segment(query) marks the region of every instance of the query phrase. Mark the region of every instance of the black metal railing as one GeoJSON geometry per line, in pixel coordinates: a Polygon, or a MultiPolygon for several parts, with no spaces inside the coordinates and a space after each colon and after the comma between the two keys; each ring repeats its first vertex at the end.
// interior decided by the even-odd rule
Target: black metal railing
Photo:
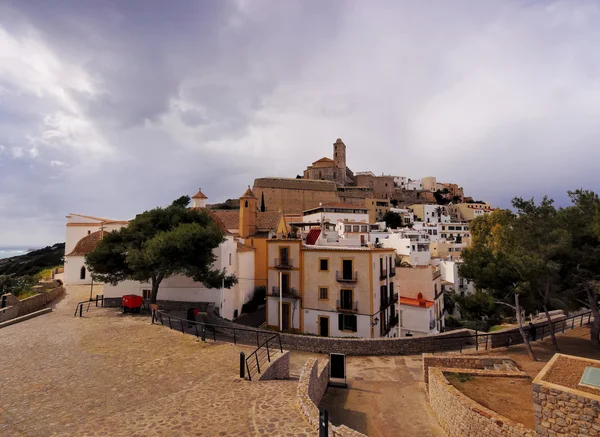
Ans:
{"type": "Polygon", "coordinates": [[[389,277],[394,277],[396,274],[396,269],[397,268],[394,267],[390,268],[389,273],[389,277]]]}
{"type": "Polygon", "coordinates": [[[383,280],[387,278],[387,269],[380,269],[380,280],[383,280]]]}
{"type": "Polygon", "coordinates": [[[338,311],[343,312],[358,312],[358,301],[347,301],[338,299],[337,301],[336,299],[336,307],[338,311]]]}
{"type": "Polygon", "coordinates": [[[336,271],[336,280],[339,282],[356,282],[357,280],[357,273],[356,271],[352,272],[346,272],[336,271]]]}
{"type": "MultiPolygon", "coordinates": [[[[501,347],[508,347],[523,343],[522,337],[518,329],[511,329],[505,332],[481,333],[477,331],[473,334],[452,336],[454,335],[448,335],[431,337],[432,341],[432,352],[458,351],[462,353],[465,350],[488,350],[501,347]]],[[[592,314],[590,310],[586,312],[548,323],[540,324],[536,324],[536,332],[535,339],[531,339],[530,327],[526,324],[523,328],[529,337],[529,341],[540,341],[548,338],[552,332],[559,334],[580,327],[591,322],[592,314]]]]}
{"type": "Polygon", "coordinates": [[[194,335],[204,341],[208,338],[212,338],[213,341],[233,342],[235,345],[239,342],[245,344],[254,344],[258,347],[265,336],[272,336],[274,332],[247,328],[241,328],[223,325],[219,325],[189,320],[158,310],[152,314],[152,323],[167,326],[171,329],[179,330],[183,333],[194,335]]]}
{"type": "MultiPolygon", "coordinates": [[[[299,298],[298,293],[295,288],[291,287],[287,287],[289,288],[283,288],[282,293],[281,293],[283,297],[294,298],[299,298]]],[[[270,295],[274,297],[279,297],[280,295],[280,287],[278,286],[273,286],[270,295]]]]}
{"type": "Polygon", "coordinates": [[[269,362],[279,353],[283,353],[280,334],[276,333],[269,337],[252,352],[246,359],[246,367],[248,379],[252,381],[252,374],[261,374],[261,364],[264,370],[265,363],[269,362]]]}
{"type": "Polygon", "coordinates": [[[291,258],[275,258],[274,263],[275,268],[282,269],[290,269],[293,267],[291,258]]]}
{"type": "Polygon", "coordinates": [[[87,303],[86,313],[88,312],[92,303],[95,303],[95,307],[99,306],[104,307],[104,296],[102,295],[96,295],[96,297],[88,300],[79,302],[76,307],[74,314],[75,317],[79,315],[79,317],[83,317],[83,309],[87,303]]]}

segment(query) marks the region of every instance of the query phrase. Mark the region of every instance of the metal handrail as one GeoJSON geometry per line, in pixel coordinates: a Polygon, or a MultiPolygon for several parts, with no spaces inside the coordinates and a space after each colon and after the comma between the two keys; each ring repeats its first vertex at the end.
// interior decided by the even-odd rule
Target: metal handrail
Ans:
{"type": "Polygon", "coordinates": [[[102,303],[101,304],[101,307],[104,307],[104,296],[102,295],[96,295],[95,299],[91,299],[84,301],[78,302],[74,313],[74,317],[76,317],[78,312],[79,312],[79,317],[82,317],[83,313],[83,307],[87,302],[88,306],[85,312],[88,312],[90,307],[91,303],[95,302],[95,306],[98,307],[98,302],[102,303]]]}
{"type": "Polygon", "coordinates": [[[336,302],[336,309],[339,311],[358,312],[358,301],[351,301],[350,303],[350,307],[349,307],[345,304],[343,300],[337,299],[336,302]]]}
{"type": "MultiPolygon", "coordinates": [[[[474,334],[452,336],[436,337],[431,337],[434,341],[432,344],[434,354],[436,350],[440,351],[459,350],[462,354],[462,350],[470,346],[476,350],[481,347],[487,350],[492,348],[491,340],[495,337],[499,338],[506,337],[506,345],[493,347],[509,347],[513,342],[512,335],[521,337],[519,331],[510,331],[487,333],[480,333],[476,330],[474,334]]],[[[592,314],[591,310],[582,313],[551,322],[545,322],[542,324],[536,324],[536,341],[541,341],[553,331],[555,333],[563,333],[567,330],[571,330],[583,326],[585,318],[587,318],[586,324],[591,323],[592,314]]],[[[529,335],[529,326],[523,326],[523,328],[529,335]]]]}
{"type": "Polygon", "coordinates": [[[266,350],[268,363],[271,362],[271,353],[269,347],[269,342],[274,339],[277,338],[279,342],[279,349],[282,354],[283,352],[280,334],[276,333],[267,339],[254,350],[251,354],[246,357],[246,368],[249,380],[252,380],[251,374],[250,363],[255,364],[252,361],[252,357],[254,356],[257,373],[261,374],[260,367],[260,362],[258,354],[264,346],[266,350]]]}
{"type": "MultiPolygon", "coordinates": [[[[238,338],[238,334],[242,332],[247,332],[256,334],[256,340],[257,348],[260,344],[260,335],[273,335],[273,331],[260,330],[248,328],[240,328],[223,325],[212,324],[204,322],[200,322],[193,320],[189,320],[158,310],[156,310],[152,317],[152,323],[159,322],[163,326],[167,324],[172,329],[175,327],[185,333],[185,326],[186,324],[194,326],[192,334],[204,341],[206,340],[206,332],[208,331],[212,333],[213,341],[217,341],[216,336],[218,330],[229,330],[232,334],[234,344],[237,344],[238,338]]],[[[225,332],[223,335],[227,335],[225,332]]]]}
{"type": "Polygon", "coordinates": [[[357,273],[359,272],[355,271],[351,272],[351,273],[350,277],[346,276],[343,271],[336,271],[336,279],[337,281],[346,282],[344,281],[351,282],[356,282],[357,280],[357,273]]]}

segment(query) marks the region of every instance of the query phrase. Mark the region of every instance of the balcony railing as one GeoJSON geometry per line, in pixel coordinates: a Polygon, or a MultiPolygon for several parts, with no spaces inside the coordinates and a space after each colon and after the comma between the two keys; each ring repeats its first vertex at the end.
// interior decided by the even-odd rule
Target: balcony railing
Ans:
{"type": "MultiPolygon", "coordinates": [[[[284,288],[282,292],[282,297],[292,298],[297,299],[299,298],[297,291],[292,287],[287,287],[289,288],[284,288]]],[[[271,296],[278,297],[280,296],[280,287],[278,286],[273,286],[270,294],[271,296]]]]}
{"type": "Polygon", "coordinates": [[[350,301],[350,302],[342,300],[342,301],[338,299],[337,301],[336,299],[336,307],[338,311],[343,312],[351,312],[353,313],[358,312],[358,302],[356,301],[350,301]]]}
{"type": "Polygon", "coordinates": [[[431,320],[429,323],[429,329],[431,330],[436,328],[436,320],[431,320]]]}
{"type": "Polygon", "coordinates": [[[439,270],[435,270],[437,271],[433,271],[432,275],[432,279],[434,280],[441,276],[441,271],[439,270]]]}
{"type": "Polygon", "coordinates": [[[381,269],[380,272],[380,280],[386,279],[387,277],[387,269],[381,269]]]}
{"type": "Polygon", "coordinates": [[[396,274],[396,269],[395,267],[391,267],[389,271],[389,275],[390,277],[394,277],[396,274]]]}
{"type": "Polygon", "coordinates": [[[280,269],[291,269],[292,267],[292,260],[289,258],[275,258],[274,263],[275,268],[280,269]]]}
{"type": "Polygon", "coordinates": [[[339,271],[336,271],[336,280],[339,282],[357,282],[357,273],[356,271],[348,273],[339,271]]]}

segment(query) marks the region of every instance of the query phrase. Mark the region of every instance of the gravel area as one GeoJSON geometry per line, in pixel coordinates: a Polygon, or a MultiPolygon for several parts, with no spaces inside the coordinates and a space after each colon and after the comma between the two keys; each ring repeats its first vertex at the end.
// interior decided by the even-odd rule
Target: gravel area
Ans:
{"type": "Polygon", "coordinates": [[[542,380],[566,387],[591,393],[596,395],[600,395],[600,390],[584,387],[578,385],[586,367],[592,366],[590,367],[600,368],[600,364],[585,360],[573,359],[561,356],[556,361],[552,367],[542,380]]]}

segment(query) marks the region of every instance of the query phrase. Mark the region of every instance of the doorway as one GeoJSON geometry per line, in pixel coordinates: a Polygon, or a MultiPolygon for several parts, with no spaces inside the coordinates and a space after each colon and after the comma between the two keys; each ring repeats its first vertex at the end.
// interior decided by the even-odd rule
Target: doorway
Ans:
{"type": "Polygon", "coordinates": [[[288,273],[285,273],[281,275],[281,282],[280,287],[281,285],[281,290],[284,295],[289,293],[290,285],[290,277],[288,273]]]}
{"type": "Polygon", "coordinates": [[[353,278],[353,261],[351,260],[342,260],[343,279],[348,280],[352,280],[353,278]]]}
{"type": "Polygon", "coordinates": [[[329,335],[329,317],[323,316],[319,316],[319,336],[328,337],[329,335]]]}
{"type": "Polygon", "coordinates": [[[282,318],[282,331],[286,331],[290,329],[290,318],[291,320],[290,313],[290,303],[288,302],[282,304],[282,313],[283,311],[282,318]]]}

